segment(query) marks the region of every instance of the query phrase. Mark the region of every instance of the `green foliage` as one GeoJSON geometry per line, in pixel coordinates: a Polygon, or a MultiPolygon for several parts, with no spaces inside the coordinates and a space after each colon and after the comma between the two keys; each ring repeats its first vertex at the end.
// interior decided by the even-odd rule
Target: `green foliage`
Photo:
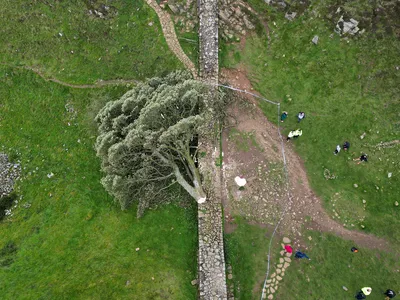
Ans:
{"type": "Polygon", "coordinates": [[[5,216],[5,210],[9,209],[17,198],[17,196],[15,192],[14,192],[10,194],[9,195],[0,197],[0,222],[5,216]]]}
{"type": "Polygon", "coordinates": [[[5,256],[0,257],[0,290],[2,299],[173,299],[181,300],[195,299],[197,290],[190,283],[196,276],[197,228],[195,219],[197,215],[196,205],[191,199],[187,199],[177,189],[170,198],[171,205],[161,207],[155,211],[151,210],[140,220],[131,211],[121,212],[119,208],[112,204],[100,183],[99,161],[93,150],[95,137],[87,119],[91,116],[90,110],[98,107],[93,103],[99,99],[117,99],[126,91],[125,87],[106,87],[99,89],[74,89],[47,82],[29,71],[0,67],[0,146],[6,154],[17,153],[22,167],[21,178],[15,188],[18,195],[23,197],[12,211],[13,215],[0,223],[0,250],[4,249],[5,256]],[[76,111],[74,119],[66,109],[66,103],[76,111]],[[51,178],[45,176],[51,172],[55,175],[51,178]]]}
{"type": "Polygon", "coordinates": [[[0,251],[0,267],[9,267],[14,261],[14,255],[16,254],[17,250],[17,248],[14,242],[13,241],[9,241],[0,251]]]}
{"type": "MultiPolygon", "coordinates": [[[[205,122],[204,111],[204,97],[206,89],[202,84],[190,79],[190,73],[178,71],[163,78],[153,78],[129,91],[120,100],[108,102],[96,117],[99,127],[99,134],[95,147],[98,155],[102,161],[102,168],[106,175],[102,180],[105,189],[119,201],[122,209],[126,209],[133,201],[139,201],[139,216],[148,205],[149,201],[156,198],[162,198],[162,190],[175,183],[174,177],[181,185],[182,173],[195,188],[195,182],[201,182],[193,160],[194,155],[190,150],[193,143],[205,122]]],[[[182,186],[187,189],[185,185],[186,180],[182,186]]]]}

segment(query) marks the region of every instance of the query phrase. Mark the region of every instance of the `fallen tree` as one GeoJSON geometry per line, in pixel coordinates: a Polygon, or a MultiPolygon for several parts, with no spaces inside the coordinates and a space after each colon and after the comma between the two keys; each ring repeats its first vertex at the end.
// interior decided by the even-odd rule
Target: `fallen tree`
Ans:
{"type": "Polygon", "coordinates": [[[95,119],[98,125],[99,134],[95,146],[96,152],[101,161],[101,167],[105,174],[101,181],[106,190],[118,201],[122,209],[126,209],[133,201],[138,201],[138,215],[140,215],[149,204],[171,185],[178,183],[199,203],[206,201],[206,195],[202,186],[200,175],[196,162],[198,146],[197,137],[206,123],[205,108],[206,87],[197,81],[191,79],[191,75],[183,71],[177,71],[163,78],[153,78],[139,85],[116,101],[108,102],[100,111],[95,119]]]}

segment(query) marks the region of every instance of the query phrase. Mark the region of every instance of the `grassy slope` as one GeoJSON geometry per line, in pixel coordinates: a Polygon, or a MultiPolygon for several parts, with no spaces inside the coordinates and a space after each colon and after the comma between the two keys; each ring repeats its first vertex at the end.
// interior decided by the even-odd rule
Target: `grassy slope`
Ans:
{"type": "Polygon", "coordinates": [[[66,299],[76,298],[87,299],[118,299],[128,297],[132,299],[189,299],[195,297],[196,289],[190,285],[190,280],[196,277],[196,227],[194,206],[183,209],[173,205],[149,212],[141,219],[137,221],[135,211],[121,212],[111,201],[100,184],[99,163],[93,152],[94,132],[88,129],[87,110],[90,100],[119,96],[123,91],[122,87],[99,90],[75,90],[45,82],[30,72],[2,68],[1,73],[0,97],[2,101],[0,145],[6,145],[6,152],[19,159],[24,167],[22,181],[18,186],[18,193],[23,196],[12,217],[1,225],[0,248],[10,241],[16,242],[18,250],[11,265],[0,267],[0,289],[3,299],[37,299],[41,298],[66,299]],[[64,107],[66,103],[72,104],[78,113],[76,120],[71,120],[64,107]],[[31,208],[23,208],[24,203],[31,203],[31,208]],[[45,175],[53,172],[55,177],[49,178],[45,175]],[[130,285],[125,285],[129,279],[130,285]]]}
{"type": "Polygon", "coordinates": [[[339,300],[354,299],[354,295],[364,286],[372,287],[373,292],[367,299],[376,300],[385,298],[382,294],[386,289],[391,288],[397,292],[399,289],[399,261],[395,254],[379,253],[365,249],[360,249],[360,253],[352,253],[350,250],[353,245],[351,242],[343,240],[332,235],[309,232],[309,236],[312,236],[312,241],[307,241],[309,248],[306,252],[312,260],[295,260],[288,269],[283,280],[283,284],[278,289],[277,299],[314,299],[339,300]],[[349,289],[347,292],[343,290],[343,286],[349,289]]]}
{"type": "Polygon", "coordinates": [[[234,232],[225,236],[226,264],[232,266],[232,270],[233,280],[227,280],[228,289],[234,288],[235,299],[255,299],[259,298],[259,291],[262,289],[260,283],[263,279],[267,266],[267,255],[268,247],[270,232],[266,229],[259,228],[258,226],[246,224],[246,222],[237,217],[236,223],[238,226],[234,232]]]}
{"type": "MultiPolygon", "coordinates": [[[[363,224],[366,230],[400,244],[399,226],[400,209],[394,206],[394,202],[400,198],[400,157],[399,144],[393,148],[379,149],[373,146],[379,143],[400,139],[399,119],[400,105],[398,94],[399,71],[395,69],[397,56],[400,50],[400,42],[389,38],[380,41],[364,38],[348,42],[335,35],[330,39],[332,29],[318,19],[302,18],[291,23],[274,14],[277,27],[271,35],[272,42],[268,51],[265,39],[254,36],[248,39],[245,50],[241,54],[242,62],[249,68],[249,76],[257,89],[268,98],[282,103],[282,110],[289,111],[289,117],[283,126],[285,134],[297,126],[295,114],[299,111],[306,111],[307,117],[300,126],[303,130],[303,136],[295,142],[297,150],[304,160],[312,186],[317,193],[322,197],[329,212],[334,215],[333,208],[339,214],[340,220],[350,228],[360,228],[363,224]],[[351,151],[336,156],[332,154],[336,144],[341,144],[348,139],[351,144],[351,151]],[[370,160],[368,164],[356,165],[351,159],[360,156],[361,151],[367,153],[370,160]],[[323,174],[326,168],[338,177],[334,180],[326,180],[323,174]],[[317,47],[310,42],[315,33],[319,35],[320,39],[317,47]],[[363,141],[359,137],[364,132],[368,133],[363,141]],[[364,210],[362,200],[366,200],[366,209],[364,210]],[[388,172],[392,172],[392,178],[388,178],[388,172]],[[352,184],[357,184],[359,188],[354,188],[352,184]]],[[[275,111],[263,105],[267,116],[276,121],[275,111]]],[[[232,57],[225,55],[227,63],[232,63],[232,57]]]]}
{"type": "MultiPolygon", "coordinates": [[[[183,67],[169,51],[164,39],[157,17],[152,9],[146,5],[143,0],[127,1],[112,1],[111,6],[116,8],[118,14],[105,19],[89,16],[89,8],[84,1],[27,1],[4,1],[0,21],[0,47],[2,53],[1,58],[1,63],[17,64],[38,67],[47,75],[72,83],[91,83],[99,79],[133,78],[141,79],[183,67]]],[[[96,1],[86,1],[93,3],[95,7],[99,7],[101,3],[96,1]]]]}
{"type": "MultiPolygon", "coordinates": [[[[248,75],[256,89],[269,99],[282,102],[282,110],[289,110],[289,119],[283,124],[285,133],[297,126],[295,115],[298,111],[306,111],[307,119],[300,124],[304,134],[296,143],[296,149],[304,160],[313,189],[323,198],[328,212],[334,216],[333,208],[349,228],[358,228],[362,225],[366,226],[365,230],[386,238],[393,244],[393,253],[377,253],[364,248],[355,256],[350,251],[352,243],[329,235],[312,232],[306,234],[313,237],[306,252],[313,258],[310,263],[304,261],[296,262],[288,269],[276,299],[352,299],[356,291],[369,284],[374,290],[371,299],[383,299],[381,291],[391,288],[399,291],[398,283],[400,279],[397,246],[400,242],[399,225],[399,208],[392,205],[400,198],[399,179],[399,148],[375,149],[369,146],[399,138],[400,103],[398,95],[399,72],[395,67],[400,45],[398,41],[388,38],[377,40],[365,37],[359,40],[342,41],[335,33],[330,39],[333,29],[320,19],[305,17],[291,23],[284,19],[282,14],[268,10],[264,2],[257,0],[248,0],[259,13],[265,12],[269,19],[271,42],[269,49],[266,36],[248,38],[244,51],[240,51],[238,46],[221,44],[221,64],[225,67],[234,67],[242,63],[248,68],[248,75]],[[351,141],[351,151],[336,156],[332,154],[336,144],[351,141]],[[362,150],[369,154],[370,163],[356,166],[351,158],[359,156],[362,150]],[[325,167],[339,178],[327,181],[323,175],[325,167]],[[321,38],[317,47],[310,42],[316,33],[321,38]],[[358,137],[364,132],[368,133],[363,141],[358,137]],[[365,211],[362,202],[363,198],[367,201],[365,211]],[[342,290],[343,285],[349,288],[348,293],[342,290]],[[392,177],[388,180],[388,172],[392,172],[392,177]],[[272,21],[278,23],[275,28],[272,21]],[[359,220],[365,215],[365,221],[359,220]],[[357,182],[358,188],[352,187],[357,182]]],[[[250,269],[239,262],[231,266],[237,270],[237,284],[243,284],[257,272],[265,271],[264,265],[254,263],[250,269]]],[[[266,250],[259,251],[248,244],[241,246],[241,261],[265,259],[266,250]]],[[[275,110],[266,104],[261,106],[271,121],[276,121],[275,110]]],[[[261,293],[260,289],[258,295],[242,294],[238,299],[259,299],[261,293]]],[[[259,244],[259,250],[265,248],[259,244]]]]}

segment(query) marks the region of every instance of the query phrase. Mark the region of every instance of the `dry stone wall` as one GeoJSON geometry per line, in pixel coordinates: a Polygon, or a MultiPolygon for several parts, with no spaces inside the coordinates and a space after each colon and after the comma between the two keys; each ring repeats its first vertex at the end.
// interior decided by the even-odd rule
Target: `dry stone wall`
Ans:
{"type": "MultiPolygon", "coordinates": [[[[205,150],[208,155],[200,161],[200,169],[204,177],[204,181],[209,189],[206,202],[198,205],[199,247],[199,254],[198,258],[199,270],[199,299],[227,299],[227,294],[225,272],[225,262],[223,242],[222,206],[221,202],[222,196],[221,173],[221,169],[215,165],[215,160],[219,155],[218,141],[209,140],[201,141],[205,150]]],[[[214,101],[218,96],[218,92],[217,88],[214,84],[218,84],[218,4],[217,0],[198,0],[199,30],[199,51],[200,75],[203,80],[210,84],[209,95],[209,101],[214,101]]]]}

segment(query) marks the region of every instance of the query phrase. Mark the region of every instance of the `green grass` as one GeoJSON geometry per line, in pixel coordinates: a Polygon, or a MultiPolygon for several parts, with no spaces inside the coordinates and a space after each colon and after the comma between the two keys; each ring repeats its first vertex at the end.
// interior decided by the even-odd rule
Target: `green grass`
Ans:
{"type": "Polygon", "coordinates": [[[398,257],[394,254],[373,251],[359,247],[359,253],[353,253],[349,250],[355,245],[349,241],[345,241],[335,236],[328,234],[321,234],[317,232],[308,232],[307,235],[312,237],[311,241],[307,241],[307,245],[309,249],[305,251],[312,260],[295,260],[287,270],[281,285],[278,290],[277,299],[311,299],[342,300],[354,299],[354,295],[363,287],[367,286],[372,287],[372,294],[367,298],[373,300],[384,299],[383,292],[390,288],[396,291],[400,290],[398,285],[400,278],[398,257]],[[343,286],[347,287],[348,291],[343,290],[343,286]]]}
{"type": "Polygon", "coordinates": [[[91,120],[96,101],[102,102],[120,97],[127,87],[114,87],[99,89],[77,90],[46,82],[31,72],[13,68],[0,67],[0,146],[0,150],[21,161],[22,179],[18,182],[16,192],[20,199],[17,208],[13,208],[13,216],[1,222],[0,249],[0,292],[3,299],[195,299],[197,291],[190,283],[196,276],[196,258],[197,240],[196,207],[191,200],[177,200],[168,206],[162,206],[157,210],[147,212],[142,219],[137,219],[135,208],[122,213],[99,183],[101,177],[99,162],[93,149],[95,133],[91,120]],[[77,116],[67,112],[65,108],[66,103],[73,106],[77,116]],[[186,207],[179,207],[179,203],[186,203],[186,207]],[[46,176],[51,173],[55,174],[50,179],[46,176]],[[7,251],[15,246],[17,251],[7,251]]]}
{"type": "Polygon", "coordinates": [[[234,288],[235,299],[256,299],[260,297],[259,291],[262,287],[263,275],[265,274],[267,266],[267,255],[270,232],[265,228],[260,228],[255,225],[249,225],[239,217],[235,217],[235,222],[238,226],[233,233],[225,235],[226,264],[232,266],[232,280],[227,279],[228,289],[234,288]]]}
{"type": "MultiPolygon", "coordinates": [[[[296,149],[304,161],[312,187],[323,200],[331,213],[334,197],[337,206],[342,208],[339,214],[342,222],[360,229],[362,224],[366,230],[400,245],[400,208],[393,205],[400,197],[400,157],[399,144],[391,148],[380,149],[374,146],[382,142],[392,141],[400,138],[400,129],[399,72],[396,68],[400,44],[395,38],[386,37],[380,40],[368,36],[346,41],[335,34],[331,37],[333,27],[319,18],[301,17],[292,22],[286,21],[281,13],[270,16],[275,20],[277,27],[272,26],[274,31],[269,49],[264,38],[253,36],[248,38],[245,49],[241,54],[241,60],[248,68],[248,75],[254,86],[261,94],[272,100],[282,102],[281,109],[289,112],[289,116],[283,125],[284,134],[299,126],[303,130],[303,136],[294,142],[296,149]],[[338,156],[334,156],[333,152],[337,144],[341,144],[346,140],[350,141],[351,147],[348,153],[341,152],[338,156]],[[369,154],[369,162],[357,166],[352,160],[363,152],[369,154]],[[307,118],[298,126],[296,116],[299,111],[306,112],[307,118]],[[326,180],[324,176],[325,168],[338,177],[332,180],[326,180]],[[312,45],[311,40],[316,33],[320,39],[318,45],[312,45]],[[367,204],[364,212],[362,200],[366,200],[367,204]],[[366,132],[366,138],[360,139],[362,132],[366,132]],[[392,172],[392,177],[388,178],[388,172],[392,172]]],[[[276,109],[262,102],[261,106],[270,120],[276,121],[276,109]]]]}
{"type": "Polygon", "coordinates": [[[0,25],[1,63],[37,67],[47,76],[56,78],[71,83],[92,83],[100,79],[104,80],[121,78],[126,79],[142,79],[156,75],[162,75],[183,66],[169,50],[164,39],[158,19],[155,13],[143,0],[127,1],[117,0],[105,4],[110,6],[110,13],[103,19],[89,14],[89,9],[98,9],[103,2],[97,1],[27,1],[22,0],[12,1],[2,1],[2,9],[0,25]]]}
{"type": "Polygon", "coordinates": [[[261,146],[257,143],[254,132],[244,132],[240,131],[235,128],[231,128],[229,132],[228,136],[240,151],[248,152],[251,148],[255,147],[261,151],[263,150],[261,146]]]}

